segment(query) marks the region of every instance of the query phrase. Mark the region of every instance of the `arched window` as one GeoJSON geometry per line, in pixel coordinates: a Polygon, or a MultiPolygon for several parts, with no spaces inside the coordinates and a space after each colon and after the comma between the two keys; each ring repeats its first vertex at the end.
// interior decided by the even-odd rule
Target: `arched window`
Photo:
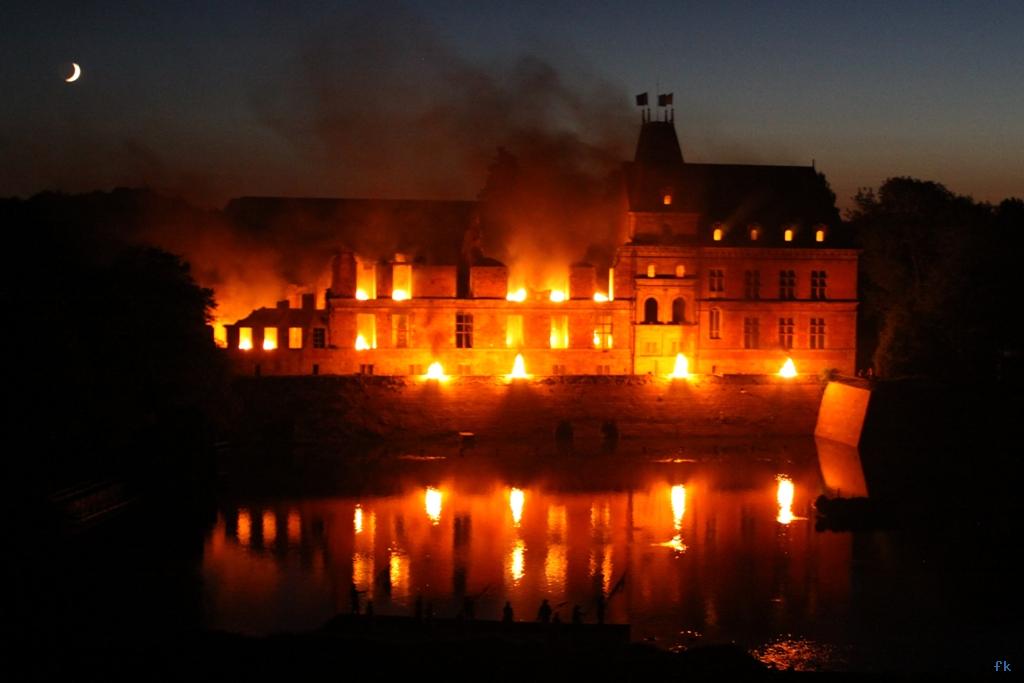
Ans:
{"type": "Polygon", "coordinates": [[[672,324],[683,324],[685,321],[685,300],[681,297],[673,299],[672,306],[672,324]]]}
{"type": "Polygon", "coordinates": [[[654,298],[647,298],[644,304],[644,323],[658,323],[658,301],[654,298]]]}

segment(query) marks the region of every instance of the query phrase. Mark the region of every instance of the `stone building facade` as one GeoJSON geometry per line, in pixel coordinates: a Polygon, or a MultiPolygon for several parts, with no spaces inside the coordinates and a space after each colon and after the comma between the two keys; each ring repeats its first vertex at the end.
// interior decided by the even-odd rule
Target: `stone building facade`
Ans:
{"type": "Polygon", "coordinates": [[[511,292],[507,266],[488,258],[430,264],[399,253],[384,260],[342,250],[334,258],[326,304],[318,309],[309,295],[297,309],[284,302],[258,311],[228,327],[228,351],[238,372],[246,374],[329,374],[424,375],[435,361],[449,375],[501,376],[510,373],[519,354],[529,375],[670,374],[682,353],[691,372],[705,374],[773,374],[791,357],[800,373],[816,373],[832,368],[846,375],[855,373],[858,253],[844,232],[826,179],[811,166],[764,166],[685,163],[670,111],[657,121],[645,113],[634,160],[622,165],[621,240],[610,268],[600,270],[589,264],[572,265],[566,292],[511,292]]]}

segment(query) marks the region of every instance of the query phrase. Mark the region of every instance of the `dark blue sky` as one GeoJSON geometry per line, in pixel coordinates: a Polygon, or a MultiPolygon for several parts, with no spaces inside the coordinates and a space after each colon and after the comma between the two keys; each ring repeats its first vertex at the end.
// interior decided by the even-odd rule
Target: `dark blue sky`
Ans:
{"type": "Polygon", "coordinates": [[[473,197],[479,188],[487,161],[498,145],[527,146],[531,131],[552,144],[571,136],[573,150],[588,149],[592,158],[630,154],[638,122],[631,95],[658,87],[675,93],[676,122],[687,159],[700,162],[810,163],[812,157],[829,178],[843,207],[858,186],[877,186],[888,176],[907,175],[944,182],[950,189],[990,201],[1024,193],[1024,3],[907,3],[507,2],[241,3],[5,3],[0,59],[0,194],[26,195],[43,189],[82,190],[147,183],[213,204],[239,194],[279,194],[473,197]],[[61,81],[72,60],[81,63],[84,76],[72,86],[61,81]]]}

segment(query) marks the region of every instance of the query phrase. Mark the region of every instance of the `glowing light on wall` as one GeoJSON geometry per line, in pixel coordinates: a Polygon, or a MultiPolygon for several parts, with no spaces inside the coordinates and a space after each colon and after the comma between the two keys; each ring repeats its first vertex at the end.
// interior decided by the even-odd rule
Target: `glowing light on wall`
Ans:
{"type": "Polygon", "coordinates": [[[407,579],[409,571],[409,558],[392,549],[389,560],[389,575],[393,596],[397,597],[402,594],[407,583],[407,579]]]}
{"type": "Polygon", "coordinates": [[[609,297],[605,294],[600,292],[596,292],[593,296],[593,300],[598,303],[604,303],[609,301],[609,297]]]}
{"type": "Polygon", "coordinates": [[[777,491],[777,502],[779,507],[779,511],[776,520],[779,524],[788,525],[795,518],[792,511],[792,506],[794,498],[794,485],[791,479],[787,475],[781,474],[776,477],[778,482],[777,491]]]}
{"type": "Polygon", "coordinates": [[[525,364],[522,354],[517,354],[515,357],[513,367],[511,372],[507,377],[510,379],[525,379],[531,377],[526,373],[525,364]]]}
{"type": "Polygon", "coordinates": [[[551,302],[560,303],[566,301],[567,297],[565,292],[560,290],[552,290],[549,297],[551,302]]]}
{"type": "Polygon", "coordinates": [[[262,533],[264,546],[272,545],[276,542],[277,530],[276,517],[273,511],[267,510],[262,513],[262,533]]]}
{"type": "Polygon", "coordinates": [[[442,511],[442,492],[433,487],[427,487],[425,494],[424,501],[425,511],[434,526],[439,525],[442,511]]]}
{"type": "Polygon", "coordinates": [[[354,533],[359,534],[363,533],[364,527],[364,520],[363,511],[360,505],[357,504],[354,511],[353,520],[354,533]]]}
{"type": "Polygon", "coordinates": [[[268,351],[277,349],[278,344],[278,329],[275,327],[268,327],[264,329],[263,349],[268,351]]]}
{"type": "Polygon", "coordinates": [[[673,371],[670,376],[672,378],[689,378],[688,361],[685,355],[679,352],[676,357],[673,371]]]}
{"type": "Polygon", "coordinates": [[[253,331],[251,327],[241,327],[239,330],[239,340],[238,349],[247,351],[253,349],[253,331]]]}
{"type": "Polygon", "coordinates": [[[786,378],[792,378],[797,376],[797,371],[791,358],[787,358],[785,362],[778,372],[779,376],[786,378]]]}
{"type": "Polygon", "coordinates": [[[443,368],[440,362],[435,361],[429,365],[425,378],[426,380],[434,380],[442,382],[448,381],[449,376],[444,373],[443,368]]]}
{"type": "Polygon", "coordinates": [[[522,302],[526,301],[527,297],[527,290],[524,288],[520,288],[507,294],[506,299],[511,302],[522,302]]]}
{"type": "Polygon", "coordinates": [[[512,488],[509,497],[509,505],[511,510],[514,526],[518,528],[521,523],[525,498],[524,492],[520,489],[516,488],[512,488]]]}

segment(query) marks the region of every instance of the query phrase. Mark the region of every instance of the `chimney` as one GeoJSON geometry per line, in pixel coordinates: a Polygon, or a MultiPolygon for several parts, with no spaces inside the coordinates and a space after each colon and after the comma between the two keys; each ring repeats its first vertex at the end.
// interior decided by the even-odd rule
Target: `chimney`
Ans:
{"type": "Polygon", "coordinates": [[[285,299],[286,300],[280,300],[276,302],[276,309],[289,309],[290,305],[289,300],[285,299]]]}
{"type": "Polygon", "coordinates": [[[335,254],[332,264],[332,273],[330,290],[332,297],[347,298],[354,298],[356,290],[356,261],[352,250],[340,250],[335,254]]]}
{"type": "Polygon", "coordinates": [[[303,293],[301,296],[301,306],[302,310],[315,310],[315,293],[303,293]]]}

